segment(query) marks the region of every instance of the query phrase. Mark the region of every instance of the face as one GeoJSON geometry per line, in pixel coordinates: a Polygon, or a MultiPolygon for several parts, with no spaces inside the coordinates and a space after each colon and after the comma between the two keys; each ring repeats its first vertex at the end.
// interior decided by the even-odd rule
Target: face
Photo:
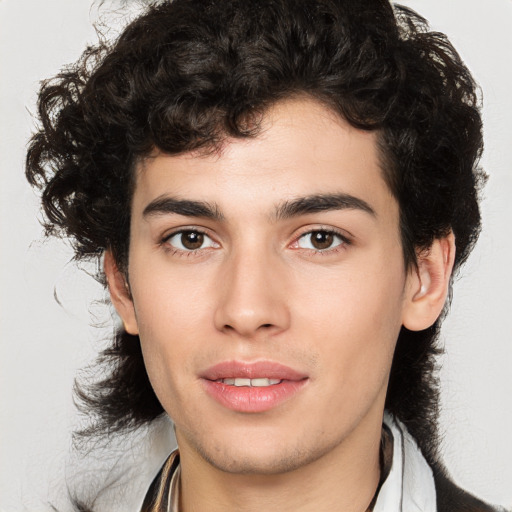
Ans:
{"type": "Polygon", "coordinates": [[[382,177],[375,134],[355,129],[318,103],[304,99],[279,103],[265,114],[260,135],[250,140],[230,140],[215,154],[154,155],[139,165],[133,202],[128,272],[132,311],[123,315],[128,331],[139,333],[148,374],[158,397],[175,424],[180,451],[194,454],[224,471],[248,473],[274,473],[292,470],[347,447],[380,427],[393,351],[403,319],[407,279],[400,242],[398,206],[382,177]]]}

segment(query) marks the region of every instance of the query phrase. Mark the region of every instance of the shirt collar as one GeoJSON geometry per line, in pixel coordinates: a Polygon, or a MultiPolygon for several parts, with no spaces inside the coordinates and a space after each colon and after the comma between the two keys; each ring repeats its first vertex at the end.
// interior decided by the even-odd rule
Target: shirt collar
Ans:
{"type": "Polygon", "coordinates": [[[383,423],[388,426],[393,437],[393,459],[390,473],[381,488],[373,512],[437,512],[435,484],[432,471],[413,438],[401,422],[386,412],[383,423]]]}

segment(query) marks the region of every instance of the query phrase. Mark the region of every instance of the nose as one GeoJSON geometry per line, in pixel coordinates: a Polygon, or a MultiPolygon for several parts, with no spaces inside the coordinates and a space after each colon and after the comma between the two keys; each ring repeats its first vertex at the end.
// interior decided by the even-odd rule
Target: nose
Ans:
{"type": "Polygon", "coordinates": [[[290,319],[290,313],[286,302],[287,291],[286,281],[281,263],[276,255],[264,254],[260,251],[245,251],[234,255],[225,262],[219,276],[218,291],[218,300],[214,320],[216,328],[226,333],[232,333],[245,338],[253,338],[262,334],[274,334],[284,331],[289,327],[290,319]]]}

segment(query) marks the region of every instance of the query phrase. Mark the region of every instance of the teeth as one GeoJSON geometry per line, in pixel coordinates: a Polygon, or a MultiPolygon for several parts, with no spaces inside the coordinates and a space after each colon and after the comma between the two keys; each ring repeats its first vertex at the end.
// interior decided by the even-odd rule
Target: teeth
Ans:
{"type": "Polygon", "coordinates": [[[238,387],[245,386],[251,386],[251,379],[245,378],[235,378],[234,381],[234,385],[238,387]]]}
{"type": "Polygon", "coordinates": [[[233,385],[239,387],[245,386],[246,387],[265,387],[278,384],[282,381],[280,379],[258,378],[253,379],[245,378],[227,378],[219,380],[227,385],[233,385]]]}
{"type": "Polygon", "coordinates": [[[266,387],[266,386],[278,384],[281,381],[278,379],[258,378],[256,379],[251,379],[250,383],[252,387],[266,387]]]}

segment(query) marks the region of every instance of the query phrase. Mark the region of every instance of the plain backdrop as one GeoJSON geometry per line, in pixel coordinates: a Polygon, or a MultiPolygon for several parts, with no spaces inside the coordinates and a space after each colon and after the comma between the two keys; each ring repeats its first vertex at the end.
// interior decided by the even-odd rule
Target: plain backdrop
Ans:
{"type": "MultiPolygon", "coordinates": [[[[122,26],[137,9],[137,4],[104,3],[101,7],[86,0],[0,0],[0,398],[0,511],[49,510],[48,501],[61,505],[67,481],[64,476],[71,440],[71,430],[78,420],[70,397],[74,374],[90,361],[112,329],[108,307],[103,306],[104,292],[90,277],[69,262],[72,252],[62,241],[44,241],[39,223],[38,199],[23,178],[25,144],[34,125],[32,117],[39,80],[55,75],[66,64],[76,60],[85,46],[97,40],[92,24],[102,19],[105,26],[122,26]]],[[[442,332],[447,354],[442,360],[442,414],[443,452],[447,466],[457,482],[486,500],[510,507],[512,503],[512,298],[511,254],[512,250],[512,64],[512,0],[412,0],[404,2],[429,18],[433,29],[447,33],[484,90],[485,153],[482,164],[490,176],[483,203],[483,231],[478,245],[455,286],[452,310],[442,332]]],[[[168,425],[162,424],[148,439],[121,458],[117,465],[137,468],[137,477],[128,488],[118,487],[120,510],[137,510],[141,493],[173,442],[168,425]]],[[[105,476],[94,469],[94,456],[87,476],[106,482],[105,476]]],[[[113,459],[121,452],[112,447],[113,459]]]]}

